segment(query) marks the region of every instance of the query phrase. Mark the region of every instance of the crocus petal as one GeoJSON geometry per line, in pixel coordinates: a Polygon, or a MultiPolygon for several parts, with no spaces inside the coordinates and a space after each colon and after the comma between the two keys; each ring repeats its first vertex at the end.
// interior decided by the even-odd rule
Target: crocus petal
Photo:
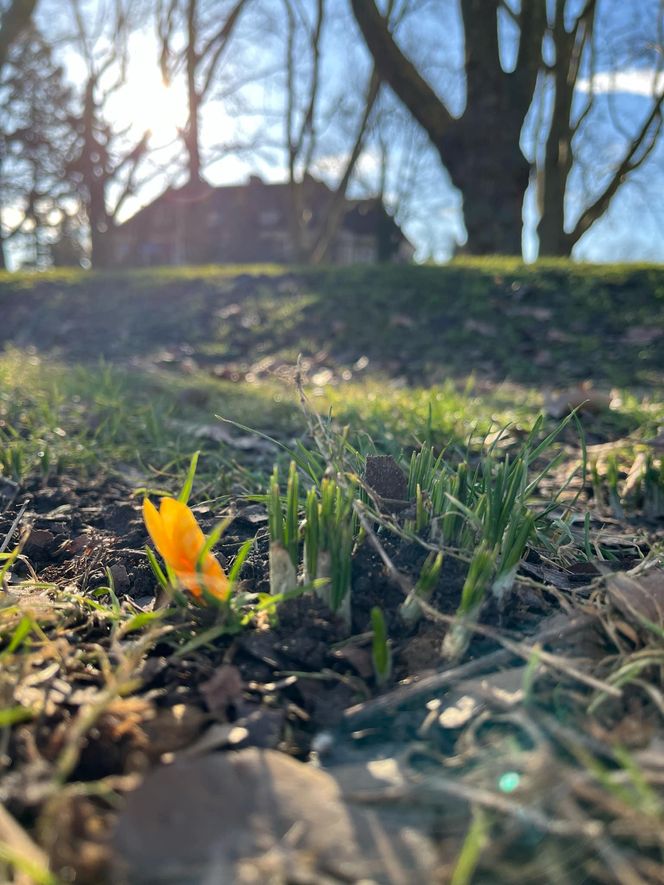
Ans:
{"type": "Polygon", "coordinates": [[[166,562],[173,570],[180,584],[198,599],[203,595],[204,590],[221,600],[227,599],[230,590],[228,579],[221,565],[211,552],[206,553],[201,564],[197,569],[199,559],[206,543],[205,537],[190,509],[184,503],[172,498],[164,497],[161,501],[159,512],[147,498],[143,506],[143,514],[148,531],[158,551],[166,562]]]}
{"type": "Polygon", "coordinates": [[[199,598],[203,592],[199,577],[195,572],[188,571],[184,572],[177,572],[176,576],[180,584],[194,596],[194,597],[199,598]]]}
{"type": "Polygon", "coordinates": [[[195,596],[200,598],[204,590],[221,600],[226,600],[229,592],[228,579],[214,554],[208,553],[201,570],[178,571],[176,575],[181,584],[195,596]]]}
{"type": "Polygon", "coordinates": [[[215,596],[224,600],[228,597],[229,589],[228,579],[222,567],[214,555],[210,553],[206,558],[203,568],[203,572],[206,588],[215,596]]]}
{"type": "Polygon", "coordinates": [[[149,534],[157,550],[164,559],[168,562],[171,544],[169,537],[164,528],[162,517],[150,500],[146,497],[143,502],[143,518],[149,534]]]}
{"type": "Polygon", "coordinates": [[[160,512],[165,526],[170,538],[170,548],[171,564],[175,570],[184,570],[195,571],[197,560],[205,544],[205,537],[190,509],[184,503],[171,498],[162,498],[160,512]]]}

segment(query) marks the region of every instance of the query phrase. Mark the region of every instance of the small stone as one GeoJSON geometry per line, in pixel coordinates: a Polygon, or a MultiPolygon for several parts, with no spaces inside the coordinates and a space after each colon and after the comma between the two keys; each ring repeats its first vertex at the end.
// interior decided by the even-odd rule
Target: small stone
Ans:
{"type": "Polygon", "coordinates": [[[130,583],[129,577],[125,566],[121,563],[116,563],[109,567],[109,571],[113,581],[114,587],[116,593],[124,593],[129,589],[130,583]]]}

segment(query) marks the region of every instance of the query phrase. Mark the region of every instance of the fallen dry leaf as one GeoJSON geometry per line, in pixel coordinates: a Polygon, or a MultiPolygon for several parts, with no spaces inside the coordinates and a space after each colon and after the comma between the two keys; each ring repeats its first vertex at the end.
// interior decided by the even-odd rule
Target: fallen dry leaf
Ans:
{"type": "Polygon", "coordinates": [[[331,774],[277,752],[248,749],[237,752],[214,754],[156,769],[128,799],[113,836],[115,867],[111,882],[115,885],[155,882],[185,882],[192,885],[215,882],[348,881],[368,880],[387,885],[405,885],[432,880],[438,858],[432,840],[418,831],[407,813],[373,804],[367,806],[345,799],[343,789],[331,774]],[[244,879],[244,870],[257,871],[270,857],[278,867],[273,878],[244,879]]]}
{"type": "Polygon", "coordinates": [[[610,598],[615,607],[629,620],[639,626],[653,624],[660,628],[664,628],[664,569],[652,569],[652,570],[635,578],[625,573],[617,573],[610,576],[607,581],[607,589],[610,598]]]}
{"type": "Polygon", "coordinates": [[[180,430],[187,433],[196,439],[203,439],[218,443],[221,443],[242,451],[274,452],[276,446],[264,438],[258,435],[235,435],[230,432],[221,424],[200,424],[177,420],[171,420],[167,422],[169,427],[175,430],[180,430]]]}
{"type": "Polygon", "coordinates": [[[553,418],[560,419],[574,409],[578,409],[583,412],[596,413],[604,409],[608,409],[611,402],[611,395],[607,392],[595,390],[590,383],[586,383],[560,391],[550,391],[545,394],[543,408],[546,414],[553,418]]]}

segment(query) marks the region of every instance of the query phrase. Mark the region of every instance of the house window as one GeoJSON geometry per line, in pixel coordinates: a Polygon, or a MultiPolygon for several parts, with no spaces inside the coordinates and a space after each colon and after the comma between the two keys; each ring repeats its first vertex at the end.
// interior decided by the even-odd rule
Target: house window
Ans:
{"type": "Polygon", "coordinates": [[[353,250],[352,241],[350,241],[348,237],[342,236],[339,240],[336,251],[336,259],[338,264],[345,265],[351,264],[353,260],[353,250]]]}
{"type": "Polygon", "coordinates": [[[277,225],[280,219],[280,214],[278,210],[274,209],[268,209],[266,210],[262,210],[259,214],[259,223],[261,227],[271,227],[277,225]]]}
{"type": "Polygon", "coordinates": [[[357,263],[372,263],[376,261],[376,244],[373,237],[365,237],[355,236],[345,232],[340,238],[337,251],[337,260],[339,264],[346,265],[357,263]]]}

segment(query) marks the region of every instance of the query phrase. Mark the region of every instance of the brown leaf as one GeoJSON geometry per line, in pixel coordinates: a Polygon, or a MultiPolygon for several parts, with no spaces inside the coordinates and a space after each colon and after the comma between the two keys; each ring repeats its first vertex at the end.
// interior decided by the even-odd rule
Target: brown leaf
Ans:
{"type": "Polygon", "coordinates": [[[29,556],[42,551],[48,550],[52,547],[55,537],[53,533],[45,529],[32,528],[30,532],[24,547],[24,552],[29,556]]]}
{"type": "Polygon", "coordinates": [[[596,413],[604,409],[608,409],[611,402],[611,394],[593,389],[591,384],[585,383],[562,391],[550,392],[545,395],[544,404],[544,410],[547,415],[557,419],[561,418],[573,410],[578,409],[583,412],[596,413]]]}
{"type": "Polygon", "coordinates": [[[177,704],[170,707],[158,709],[153,718],[148,718],[142,725],[142,729],[146,737],[146,752],[150,759],[155,761],[159,760],[162,755],[175,752],[190,745],[198,736],[208,720],[207,716],[201,709],[188,704],[177,704]]]}
{"type": "Polygon", "coordinates": [[[230,753],[219,753],[196,759],[180,761],[154,771],[137,790],[129,795],[114,834],[115,869],[112,883],[164,881],[201,885],[205,882],[308,881],[317,882],[370,880],[377,883],[400,885],[431,881],[437,860],[434,842],[421,832],[417,834],[407,812],[389,814],[375,803],[367,806],[345,799],[340,784],[329,774],[276,751],[251,749],[230,753]],[[269,858],[277,867],[270,878],[259,873],[269,858]],[[253,879],[244,877],[251,870],[253,879]]]}
{"type": "Polygon", "coordinates": [[[610,576],[607,581],[607,589],[611,600],[615,607],[631,622],[639,626],[645,626],[649,623],[664,629],[664,569],[653,569],[637,577],[632,577],[626,573],[617,573],[610,576]]]}
{"type": "Polygon", "coordinates": [[[264,438],[257,435],[236,435],[232,433],[221,424],[201,424],[177,420],[171,420],[167,423],[171,428],[185,432],[197,439],[203,439],[218,443],[221,443],[242,451],[274,452],[275,446],[264,438]]]}
{"type": "Polygon", "coordinates": [[[334,650],[333,655],[336,659],[342,660],[350,664],[363,679],[369,679],[374,673],[374,669],[371,650],[369,647],[362,647],[355,645],[347,645],[347,646],[334,650]]]}

